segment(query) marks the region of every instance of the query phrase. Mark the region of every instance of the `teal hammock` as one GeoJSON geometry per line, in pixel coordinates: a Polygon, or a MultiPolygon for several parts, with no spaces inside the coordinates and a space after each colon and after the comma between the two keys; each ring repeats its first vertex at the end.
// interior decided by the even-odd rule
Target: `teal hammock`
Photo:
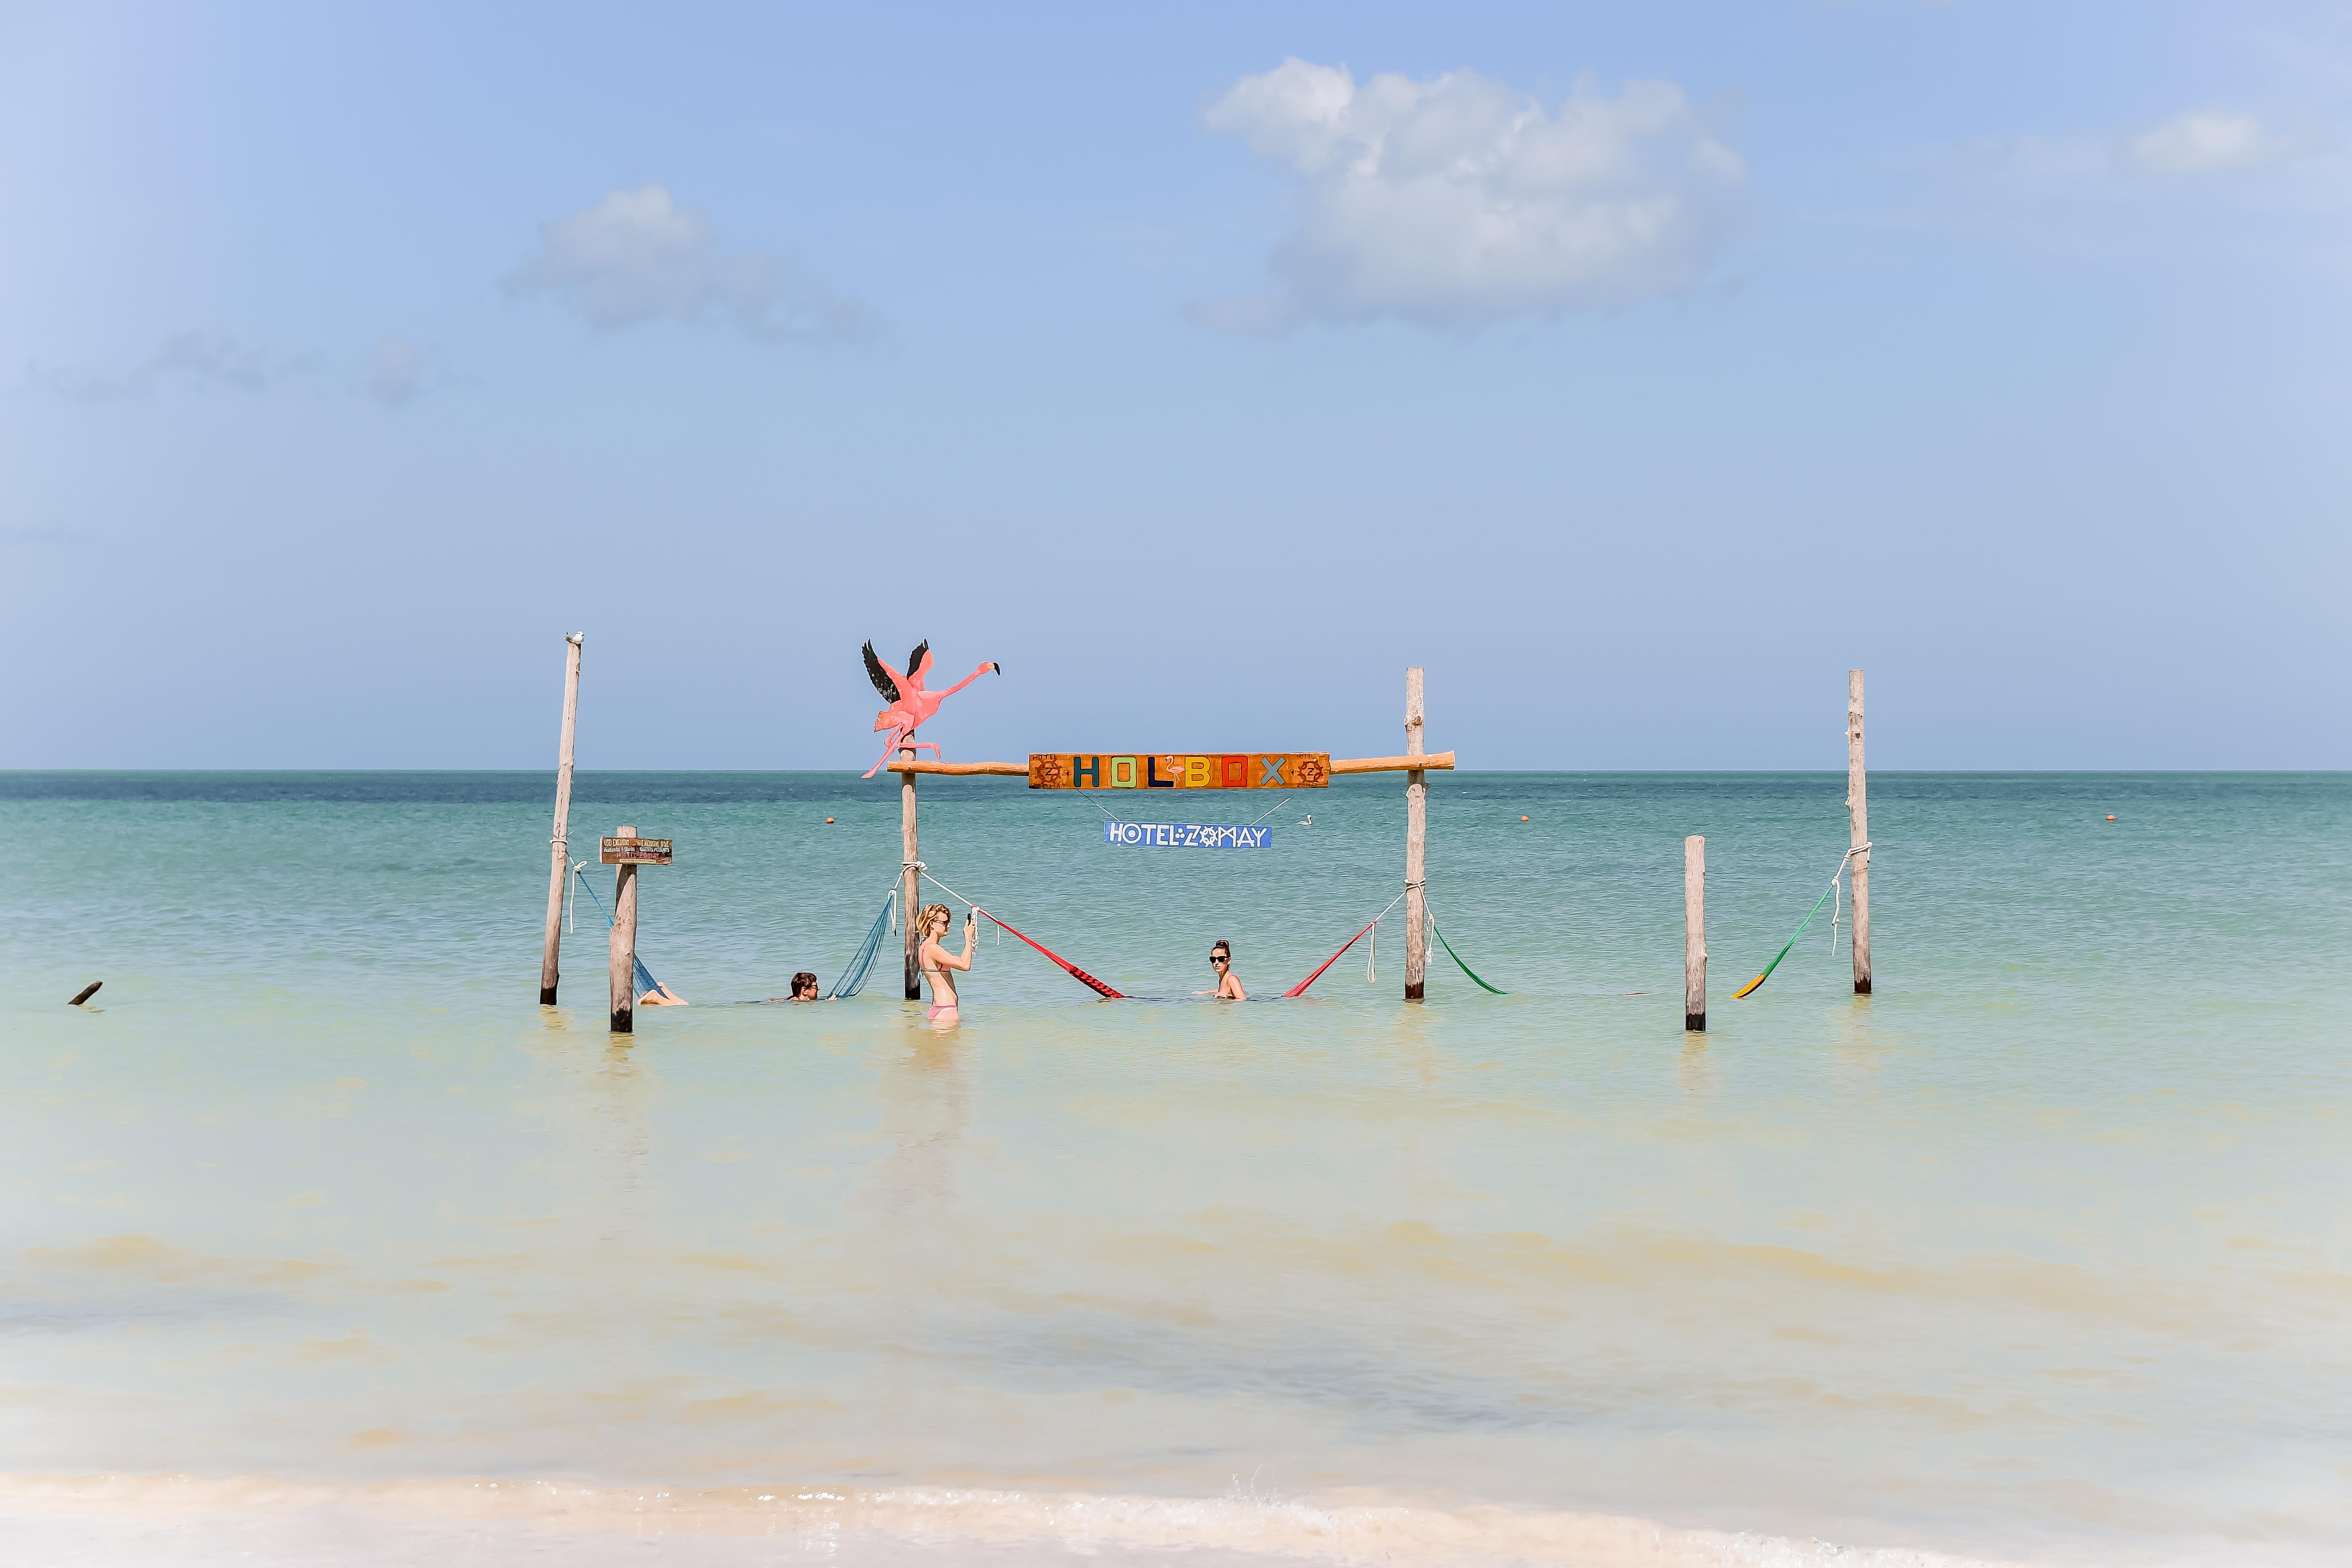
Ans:
{"type": "MultiPolygon", "coordinates": [[[[647,993],[663,989],[654,976],[641,957],[633,954],[637,995],[642,996],[647,993]]],[[[582,867],[575,867],[573,875],[579,879],[581,887],[586,890],[601,913],[604,913],[609,928],[614,922],[612,915],[604,907],[586,878],[582,867]]]]}
{"type": "Polygon", "coordinates": [[[855,995],[865,984],[882,942],[889,928],[898,896],[895,890],[885,898],[883,906],[856,952],[824,999],[841,999],[855,995]]]}

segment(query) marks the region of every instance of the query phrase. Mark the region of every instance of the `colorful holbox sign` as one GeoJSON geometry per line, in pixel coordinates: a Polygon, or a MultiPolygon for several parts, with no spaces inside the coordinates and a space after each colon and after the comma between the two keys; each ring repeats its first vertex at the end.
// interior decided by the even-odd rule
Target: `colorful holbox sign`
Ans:
{"type": "Polygon", "coordinates": [[[673,863],[673,841],[668,839],[603,836],[600,847],[600,863],[607,865],[633,864],[643,865],[669,865],[673,863]]]}
{"type": "Polygon", "coordinates": [[[1224,847],[1263,848],[1270,847],[1273,829],[1269,826],[1106,821],[1105,843],[1128,846],[1211,848],[1224,847]]]}
{"type": "Polygon", "coordinates": [[[1279,789],[1328,787],[1331,774],[1328,753],[1030,753],[1028,766],[1029,786],[1048,789],[1279,789]]]}

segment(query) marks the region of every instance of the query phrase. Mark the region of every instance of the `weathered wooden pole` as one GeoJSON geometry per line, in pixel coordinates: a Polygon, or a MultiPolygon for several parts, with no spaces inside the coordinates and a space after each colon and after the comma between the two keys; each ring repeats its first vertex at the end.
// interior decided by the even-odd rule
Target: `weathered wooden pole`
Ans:
{"type": "MultiPolygon", "coordinates": [[[[1424,995],[1426,960],[1424,866],[1427,788],[1424,771],[1417,768],[1406,772],[1407,822],[1405,918],[1405,1000],[1422,1000],[1424,995]]],[[[1406,755],[1416,758],[1424,754],[1423,669],[1410,666],[1406,673],[1406,755]]]]}
{"type": "MultiPolygon", "coordinates": [[[[904,966],[904,997],[908,1000],[920,999],[919,950],[922,938],[918,930],[918,916],[922,906],[919,895],[919,851],[916,775],[912,772],[902,773],[902,846],[903,871],[900,914],[905,932],[904,966]]],[[[899,753],[901,759],[912,762],[916,754],[912,747],[904,747],[899,753]]]]}
{"type": "MultiPolygon", "coordinates": [[[[624,862],[616,867],[614,923],[610,933],[609,965],[612,1033],[633,1034],[634,1024],[635,953],[635,944],[637,919],[637,864],[624,862]]],[[[634,825],[616,827],[615,836],[624,838],[635,837],[637,831],[634,825]]]]}
{"type": "Polygon", "coordinates": [[[1705,837],[1692,835],[1685,839],[1685,1031],[1705,1031],[1706,1018],[1705,913],[1705,837]]]}
{"type": "Polygon", "coordinates": [[[1868,894],[1869,836],[1867,818],[1864,727],[1864,670],[1854,669],[1849,671],[1849,707],[1847,727],[1849,770],[1850,847],[1856,850],[1850,862],[1853,920],[1851,942],[1854,994],[1869,994],[1873,992],[1868,894]]]}
{"type": "Polygon", "coordinates": [[[545,921],[540,1004],[546,1006],[556,1004],[560,970],[560,946],[562,915],[568,867],[568,817],[573,773],[574,737],[583,633],[566,634],[566,670],[559,754],[559,767],[551,842],[551,879],[545,921]]]}

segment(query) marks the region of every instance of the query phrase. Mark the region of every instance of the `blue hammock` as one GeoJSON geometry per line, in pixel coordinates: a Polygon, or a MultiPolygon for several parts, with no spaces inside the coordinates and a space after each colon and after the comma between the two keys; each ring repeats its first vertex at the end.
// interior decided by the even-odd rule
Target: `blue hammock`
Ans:
{"type": "Polygon", "coordinates": [[[888,927],[898,896],[895,890],[885,899],[883,906],[856,952],[824,999],[839,999],[855,995],[865,984],[888,927]]]}
{"type": "MultiPolygon", "coordinates": [[[[649,992],[663,990],[641,957],[633,954],[637,995],[641,996],[649,992]]],[[[575,868],[574,876],[578,878],[582,888],[586,890],[601,913],[604,914],[610,927],[614,922],[612,915],[607,911],[586,878],[583,869],[575,868]]]]}

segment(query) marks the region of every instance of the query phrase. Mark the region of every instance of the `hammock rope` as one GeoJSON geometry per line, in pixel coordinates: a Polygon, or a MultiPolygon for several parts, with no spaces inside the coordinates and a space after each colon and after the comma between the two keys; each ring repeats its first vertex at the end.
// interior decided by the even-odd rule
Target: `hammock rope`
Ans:
{"type": "Polygon", "coordinates": [[[1036,942],[932,876],[916,861],[919,876],[953,898],[963,902],[974,912],[1036,951],[1076,979],[1107,999],[1126,999],[1123,994],[1036,942]]]}
{"type": "MultiPolygon", "coordinates": [[[[665,995],[674,995],[656,979],[641,956],[633,954],[635,982],[639,997],[649,992],[658,992],[665,995]]],[[[585,861],[574,866],[574,875],[580,886],[585,889],[601,913],[604,914],[609,927],[614,923],[612,914],[606,910],[584,874],[585,861]]]]}
{"type": "Polygon", "coordinates": [[[1311,973],[1282,995],[1286,999],[1297,997],[1304,994],[1308,987],[1378,924],[1379,921],[1407,895],[1408,889],[1402,890],[1378,914],[1311,973]]]}
{"type": "MultiPolygon", "coordinates": [[[[1839,893],[1842,911],[1842,879],[1850,861],[1854,856],[1866,852],[1873,847],[1867,841],[1848,850],[1833,870],[1828,885],[1783,947],[1756,977],[1735,994],[1734,999],[1745,998],[1759,989],[1792,949],[1822,904],[1829,901],[1832,893],[1839,893]]],[[[1832,952],[1836,938],[1836,926],[1832,925],[1832,952]]]]}

